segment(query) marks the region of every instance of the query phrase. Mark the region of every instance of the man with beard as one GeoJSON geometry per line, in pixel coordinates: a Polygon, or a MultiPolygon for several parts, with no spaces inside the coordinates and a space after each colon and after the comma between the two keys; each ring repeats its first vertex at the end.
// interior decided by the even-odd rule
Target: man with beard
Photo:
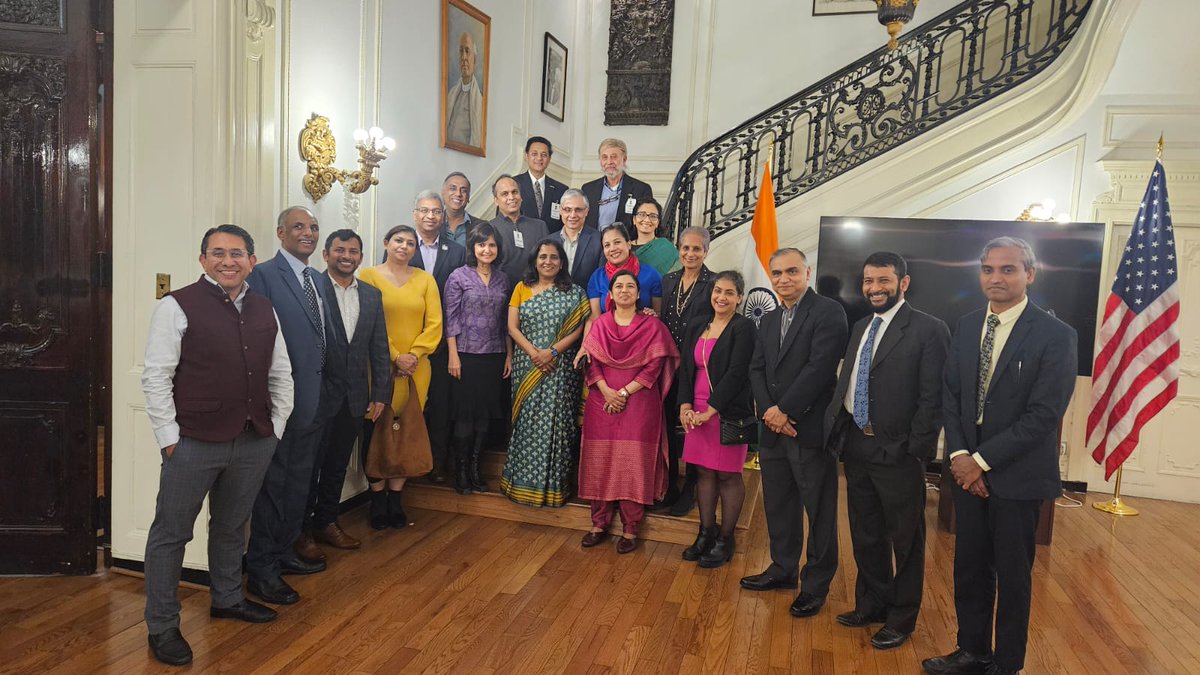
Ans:
{"type": "Polygon", "coordinates": [[[461,81],[455,82],[447,92],[445,137],[447,141],[475,147],[483,147],[483,96],[476,76],[477,56],[475,41],[469,33],[464,31],[459,36],[458,56],[461,81]]]}
{"type": "Polygon", "coordinates": [[[591,206],[585,225],[602,231],[617,222],[624,223],[627,232],[636,232],[632,222],[637,203],[653,200],[653,192],[649,185],[625,173],[627,160],[626,144],[621,139],[607,138],[599,144],[599,157],[604,176],[584,184],[581,189],[591,206]]]}
{"type": "Polygon", "coordinates": [[[443,183],[441,195],[444,203],[445,217],[442,226],[442,231],[445,238],[456,243],[464,248],[471,229],[479,224],[486,223],[485,219],[477,218],[466,212],[466,206],[470,198],[471,186],[470,182],[462,172],[456,171],[447,175],[443,183]]]}
{"type": "Polygon", "coordinates": [[[925,464],[935,453],[941,422],[941,374],[951,338],[946,324],[939,319],[913,308],[903,299],[910,283],[905,259],[893,252],[875,252],[866,259],[863,270],[863,294],[874,312],[856,323],[851,333],[834,396],[826,414],[827,449],[845,462],[849,522],[857,571],[854,609],[835,618],[844,626],[865,627],[876,622],[885,624],[870,639],[876,649],[891,649],[902,645],[914,630],[922,596],[925,540],[925,464]]]}
{"type": "Polygon", "coordinates": [[[563,225],[560,209],[560,199],[569,187],[545,174],[553,152],[550,140],[540,136],[533,136],[526,141],[525,153],[528,170],[513,177],[519,183],[522,199],[522,214],[528,217],[542,220],[547,226],[550,233],[558,232],[563,225]]]}
{"type": "Polygon", "coordinates": [[[490,222],[502,239],[503,259],[500,263],[500,267],[512,285],[524,277],[530,259],[536,250],[539,242],[548,236],[547,225],[541,220],[522,215],[522,199],[519,185],[512,175],[504,174],[499,177],[491,187],[499,215],[490,222]]]}

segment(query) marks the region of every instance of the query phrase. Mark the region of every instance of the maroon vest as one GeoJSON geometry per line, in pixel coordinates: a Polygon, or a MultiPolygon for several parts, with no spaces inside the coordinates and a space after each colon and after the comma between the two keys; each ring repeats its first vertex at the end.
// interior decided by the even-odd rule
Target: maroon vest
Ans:
{"type": "Polygon", "coordinates": [[[171,294],[187,317],[187,328],[181,340],[181,357],[173,379],[176,416],[181,436],[213,443],[232,441],[244,430],[248,419],[258,435],[265,437],[273,434],[268,386],[268,378],[278,327],[270,300],[259,294],[247,290],[240,314],[223,289],[203,278],[171,294]]]}

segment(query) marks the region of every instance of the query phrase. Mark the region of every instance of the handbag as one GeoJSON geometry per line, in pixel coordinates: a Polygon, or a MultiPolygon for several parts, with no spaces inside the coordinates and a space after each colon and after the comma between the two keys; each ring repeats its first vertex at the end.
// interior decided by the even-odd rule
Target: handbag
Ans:
{"type": "Polygon", "coordinates": [[[390,406],[385,404],[384,410],[374,428],[367,454],[366,473],[370,478],[404,478],[424,475],[432,470],[431,447],[414,380],[409,376],[409,394],[407,402],[399,415],[395,415],[390,406]]]}
{"type": "MultiPolygon", "coordinates": [[[[719,427],[720,445],[741,445],[758,444],[758,419],[752,415],[741,419],[728,419],[719,415],[719,427]]],[[[709,354],[704,353],[703,348],[701,348],[705,373],[710,387],[710,397],[714,389],[709,372],[708,361],[709,354]]]]}

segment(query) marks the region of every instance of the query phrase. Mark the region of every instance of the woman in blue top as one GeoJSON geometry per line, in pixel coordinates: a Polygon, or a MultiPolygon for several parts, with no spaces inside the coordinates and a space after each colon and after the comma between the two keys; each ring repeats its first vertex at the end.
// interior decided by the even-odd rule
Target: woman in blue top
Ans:
{"type": "MultiPolygon", "coordinates": [[[[661,314],[662,296],[662,278],[659,272],[649,265],[643,265],[633,253],[630,237],[623,224],[617,222],[602,232],[602,249],[606,264],[594,270],[586,289],[590,307],[590,317],[585,325],[583,334],[585,341],[593,322],[610,309],[611,299],[609,292],[610,281],[619,271],[628,270],[637,277],[639,289],[639,303],[644,312],[657,316],[661,314]]],[[[576,366],[589,357],[585,349],[581,348],[574,361],[576,366]]]]}

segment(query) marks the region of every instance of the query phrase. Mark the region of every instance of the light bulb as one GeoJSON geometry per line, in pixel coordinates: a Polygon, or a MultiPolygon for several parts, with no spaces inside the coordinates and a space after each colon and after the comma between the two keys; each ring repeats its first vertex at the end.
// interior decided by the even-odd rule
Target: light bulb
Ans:
{"type": "Polygon", "coordinates": [[[1056,206],[1056,201],[1052,198],[1047,198],[1042,201],[1042,205],[1047,213],[1052,213],[1056,206]]]}
{"type": "Polygon", "coordinates": [[[370,127],[369,133],[370,137],[374,139],[380,139],[384,136],[384,132],[381,128],[377,126],[370,127]]]}
{"type": "Polygon", "coordinates": [[[1040,204],[1031,206],[1030,213],[1031,217],[1038,220],[1043,220],[1047,217],[1048,213],[1045,207],[1040,204]]]}
{"type": "Polygon", "coordinates": [[[353,137],[355,141],[360,143],[366,141],[368,137],[368,133],[365,129],[359,128],[353,132],[353,137]]]}
{"type": "Polygon", "coordinates": [[[1071,222],[1070,214],[1063,212],[1058,214],[1055,218],[1056,222],[1060,224],[1066,224],[1071,222]]]}
{"type": "Polygon", "coordinates": [[[390,152],[395,149],[396,145],[395,140],[390,137],[384,137],[381,142],[382,146],[385,150],[385,151],[390,152]]]}

